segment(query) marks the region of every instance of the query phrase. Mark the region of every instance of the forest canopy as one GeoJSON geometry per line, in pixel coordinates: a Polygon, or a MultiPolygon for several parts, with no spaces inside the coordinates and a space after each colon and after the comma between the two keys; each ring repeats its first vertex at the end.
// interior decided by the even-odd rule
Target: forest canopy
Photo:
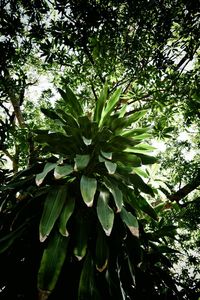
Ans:
{"type": "Polygon", "coordinates": [[[0,299],[102,299],[200,299],[200,259],[198,251],[200,244],[200,167],[200,135],[199,40],[200,8],[197,0],[144,0],[140,1],[74,0],[42,0],[38,1],[2,0],[0,6],[0,179],[0,261],[1,265],[0,286],[0,299]]]}

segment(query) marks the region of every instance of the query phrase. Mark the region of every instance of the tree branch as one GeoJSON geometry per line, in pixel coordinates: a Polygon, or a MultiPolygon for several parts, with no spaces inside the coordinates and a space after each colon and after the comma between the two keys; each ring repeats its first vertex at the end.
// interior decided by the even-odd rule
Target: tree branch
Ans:
{"type": "Polygon", "coordinates": [[[197,175],[193,181],[187,184],[182,188],[178,190],[178,191],[173,194],[167,196],[169,200],[178,202],[185,197],[194,190],[200,186],[200,170],[198,170],[198,174],[197,175]]]}

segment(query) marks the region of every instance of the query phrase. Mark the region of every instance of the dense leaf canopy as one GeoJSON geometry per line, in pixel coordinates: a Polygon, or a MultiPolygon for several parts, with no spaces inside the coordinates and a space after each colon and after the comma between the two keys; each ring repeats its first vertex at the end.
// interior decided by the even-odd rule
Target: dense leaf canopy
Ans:
{"type": "Polygon", "coordinates": [[[38,1],[2,0],[0,6],[0,164],[0,197],[0,254],[1,271],[0,280],[0,299],[37,299],[39,290],[39,299],[119,299],[198,299],[200,291],[199,281],[200,207],[200,171],[199,166],[200,156],[199,147],[200,143],[199,34],[200,7],[197,0],[144,0],[140,1],[74,0],[44,0],[38,1]]]}

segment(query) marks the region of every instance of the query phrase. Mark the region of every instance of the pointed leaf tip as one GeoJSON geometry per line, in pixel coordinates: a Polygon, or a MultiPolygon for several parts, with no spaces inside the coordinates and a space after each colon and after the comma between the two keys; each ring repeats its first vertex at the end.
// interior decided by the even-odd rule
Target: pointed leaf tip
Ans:
{"type": "Polygon", "coordinates": [[[97,180],[95,178],[91,178],[84,175],[82,175],[80,183],[80,186],[81,194],[85,203],[88,207],[91,207],[93,204],[93,202],[97,187],[97,180]]]}

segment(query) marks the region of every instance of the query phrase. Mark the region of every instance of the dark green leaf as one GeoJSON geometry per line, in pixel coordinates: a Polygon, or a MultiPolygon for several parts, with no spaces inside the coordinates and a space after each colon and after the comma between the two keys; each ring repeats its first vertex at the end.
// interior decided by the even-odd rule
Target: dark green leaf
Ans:
{"type": "Polygon", "coordinates": [[[109,193],[104,191],[100,191],[99,197],[97,203],[97,215],[99,220],[101,224],[103,229],[108,236],[110,235],[112,230],[114,219],[114,213],[113,211],[108,204],[109,198],[109,193]]]}
{"type": "Polygon", "coordinates": [[[42,172],[36,175],[36,183],[38,186],[41,185],[44,179],[49,172],[55,168],[57,164],[55,163],[46,163],[42,172]]]}
{"type": "Polygon", "coordinates": [[[73,92],[72,91],[69,87],[65,87],[65,91],[64,91],[59,88],[58,89],[58,90],[66,104],[70,107],[70,112],[77,117],[83,114],[83,112],[82,108],[73,92]]]}
{"type": "Polygon", "coordinates": [[[54,226],[54,225],[58,218],[62,210],[64,204],[66,200],[67,191],[67,187],[65,186],[61,186],[57,188],[55,187],[49,192],[45,201],[42,216],[40,222],[39,228],[40,236],[40,241],[42,242],[47,238],[54,226]]]}
{"type": "Polygon", "coordinates": [[[135,216],[134,216],[124,208],[123,207],[120,213],[121,218],[122,220],[127,226],[131,232],[134,236],[139,237],[139,225],[137,220],[135,216]]]}
{"type": "Polygon", "coordinates": [[[93,204],[93,202],[97,187],[97,180],[94,178],[90,178],[84,175],[82,175],[80,183],[81,196],[82,194],[83,199],[87,206],[91,207],[93,204]]]}
{"type": "Polygon", "coordinates": [[[61,213],[60,215],[59,222],[59,232],[64,236],[68,236],[69,234],[67,230],[67,223],[69,219],[73,213],[75,205],[75,200],[69,193],[67,197],[67,198],[61,213]]]}
{"type": "Polygon", "coordinates": [[[63,237],[59,232],[55,232],[53,236],[51,236],[47,247],[44,251],[41,261],[38,276],[38,287],[41,293],[45,294],[45,292],[49,292],[50,293],[54,288],[56,284],[62,268],[67,253],[68,239],[67,237],[63,237]]]}

